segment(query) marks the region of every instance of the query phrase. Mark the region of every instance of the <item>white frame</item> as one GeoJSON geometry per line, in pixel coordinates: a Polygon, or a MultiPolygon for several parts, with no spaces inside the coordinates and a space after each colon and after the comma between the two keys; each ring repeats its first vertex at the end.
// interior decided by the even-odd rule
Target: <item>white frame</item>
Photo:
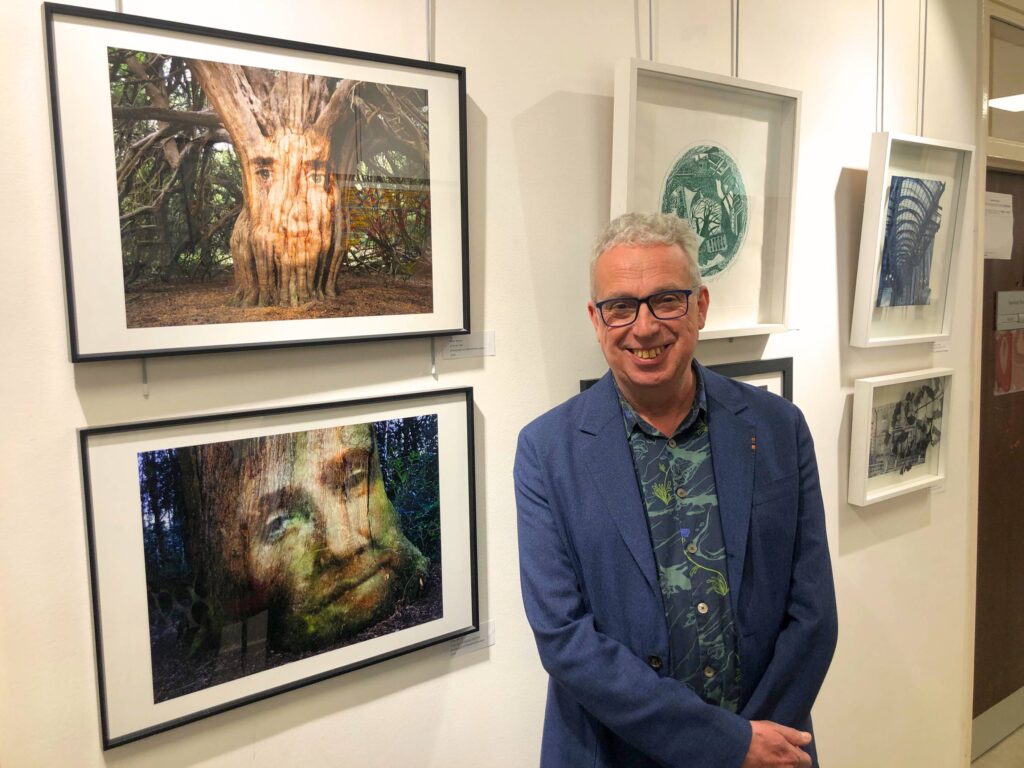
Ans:
{"type": "Polygon", "coordinates": [[[953,368],[931,368],[896,374],[857,379],[855,383],[849,475],[848,503],[858,506],[866,506],[897,496],[938,485],[945,482],[947,447],[950,438],[948,431],[949,398],[953,390],[953,368]],[[944,378],[944,402],[941,440],[935,448],[938,452],[935,464],[935,472],[915,473],[913,477],[898,480],[879,488],[870,488],[868,473],[870,448],[872,411],[875,403],[877,390],[891,386],[922,381],[933,378],[944,378]]]}
{"type": "MultiPolygon", "coordinates": [[[[636,59],[626,59],[619,62],[616,70],[611,190],[611,213],[613,217],[626,212],[657,212],[661,205],[638,199],[637,174],[638,99],[642,99],[642,83],[645,79],[668,81],[678,94],[697,103],[703,98],[732,99],[735,107],[731,112],[706,112],[721,117],[739,132],[744,116],[738,116],[745,101],[758,100],[763,108],[771,102],[782,115],[767,124],[771,134],[765,163],[781,157],[773,171],[766,172],[765,187],[779,193],[768,197],[760,246],[762,262],[762,273],[756,320],[737,323],[729,320],[718,324],[714,310],[709,315],[708,324],[700,334],[703,339],[727,338],[787,331],[788,266],[794,223],[801,92],[746,80],[636,59]]],[[[695,133],[692,137],[679,139],[678,150],[698,141],[717,138],[703,133],[695,133]]]]}
{"type": "MultiPolygon", "coordinates": [[[[952,328],[953,294],[951,288],[956,278],[958,255],[965,222],[964,215],[975,147],[971,145],[878,131],[872,137],[858,264],[858,272],[852,319],[850,345],[857,347],[874,347],[926,342],[948,339],[952,328]],[[950,227],[948,236],[949,246],[946,265],[946,288],[943,299],[941,330],[937,332],[928,331],[926,319],[919,322],[921,332],[902,332],[884,333],[886,322],[873,320],[881,267],[882,247],[886,231],[887,210],[890,182],[893,172],[891,165],[894,144],[950,150],[959,154],[953,192],[956,196],[955,210],[944,212],[943,228],[950,227]]],[[[906,326],[913,326],[914,319],[905,320],[906,326]]],[[[905,307],[891,308],[904,310],[903,314],[910,314],[905,307]]]]}

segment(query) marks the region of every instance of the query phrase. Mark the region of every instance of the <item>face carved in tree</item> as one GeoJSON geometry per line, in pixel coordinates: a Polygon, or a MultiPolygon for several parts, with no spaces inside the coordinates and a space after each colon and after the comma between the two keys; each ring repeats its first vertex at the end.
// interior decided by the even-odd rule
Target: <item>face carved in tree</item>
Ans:
{"type": "Polygon", "coordinates": [[[206,572],[217,571],[212,580],[222,584],[222,607],[229,622],[268,610],[268,638],[274,648],[291,650],[320,649],[354,633],[388,614],[397,600],[414,598],[421,589],[428,561],[402,534],[395,511],[386,494],[370,424],[360,424],[196,447],[201,451],[231,452],[231,456],[198,455],[199,462],[226,463],[229,471],[205,480],[216,495],[216,536],[202,537],[205,547],[200,556],[206,572]]]}
{"type": "Polygon", "coordinates": [[[311,131],[307,133],[284,132],[264,139],[246,164],[250,166],[247,203],[248,243],[260,277],[263,273],[280,287],[279,303],[294,305],[324,297],[316,273],[316,266],[324,263],[333,248],[334,217],[336,206],[335,185],[329,171],[330,144],[327,138],[311,131]]]}

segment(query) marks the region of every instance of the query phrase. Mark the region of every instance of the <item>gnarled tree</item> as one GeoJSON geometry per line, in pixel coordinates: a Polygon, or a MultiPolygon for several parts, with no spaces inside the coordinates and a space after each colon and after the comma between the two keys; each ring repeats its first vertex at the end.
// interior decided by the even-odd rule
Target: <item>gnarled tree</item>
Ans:
{"type": "MultiPolygon", "coordinates": [[[[174,252],[199,246],[235,219],[229,242],[237,289],[230,303],[242,306],[299,305],[339,294],[342,268],[351,257],[353,213],[359,202],[356,187],[361,179],[391,180],[412,191],[416,207],[409,216],[421,224],[429,214],[429,192],[427,94],[425,90],[192,59],[178,59],[158,54],[110,49],[111,82],[123,224],[145,216],[165,217],[176,192],[189,199],[182,212],[189,225],[174,252]],[[191,226],[209,191],[182,182],[192,166],[228,139],[238,160],[241,200],[200,227],[191,226]],[[131,188],[143,177],[153,188],[128,198],[131,188]]],[[[413,251],[416,258],[429,258],[429,247],[421,244],[413,251]]],[[[388,197],[401,206],[402,195],[388,197]]]]}

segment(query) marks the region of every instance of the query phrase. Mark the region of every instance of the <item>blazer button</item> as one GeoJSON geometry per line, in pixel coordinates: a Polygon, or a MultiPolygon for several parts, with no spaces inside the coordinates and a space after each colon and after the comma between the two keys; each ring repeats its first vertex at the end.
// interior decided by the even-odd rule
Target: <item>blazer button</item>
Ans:
{"type": "Polygon", "coordinates": [[[662,668],[663,663],[661,657],[654,655],[650,655],[647,660],[649,665],[653,670],[658,671],[662,668]]]}

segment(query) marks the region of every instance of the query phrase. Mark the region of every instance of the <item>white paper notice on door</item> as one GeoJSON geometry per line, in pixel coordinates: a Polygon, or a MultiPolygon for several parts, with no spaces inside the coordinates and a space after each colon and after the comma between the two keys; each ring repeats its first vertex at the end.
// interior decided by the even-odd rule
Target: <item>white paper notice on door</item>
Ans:
{"type": "Polygon", "coordinates": [[[985,198],[985,235],[984,258],[989,259],[996,259],[1009,260],[1011,256],[1013,243],[1013,195],[986,191],[985,198]]]}

